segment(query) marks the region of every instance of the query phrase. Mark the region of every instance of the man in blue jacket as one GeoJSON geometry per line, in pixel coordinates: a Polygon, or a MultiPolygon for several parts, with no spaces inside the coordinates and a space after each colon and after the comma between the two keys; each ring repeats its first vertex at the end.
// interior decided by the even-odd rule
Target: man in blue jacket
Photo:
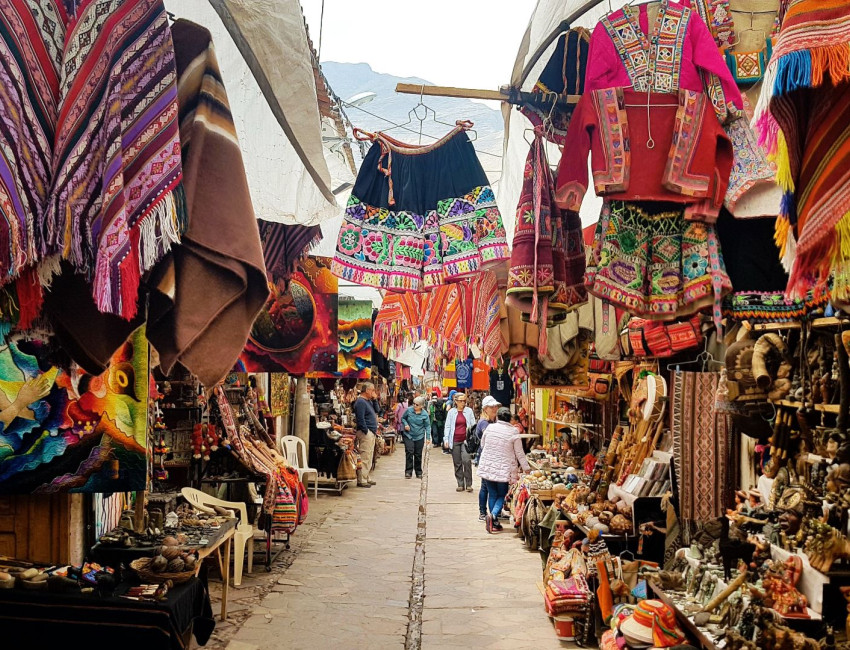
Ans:
{"type": "Polygon", "coordinates": [[[374,385],[370,382],[365,382],[361,385],[359,397],[355,401],[352,407],[355,417],[358,450],[361,460],[361,467],[357,473],[357,487],[369,488],[377,483],[371,479],[371,471],[375,449],[378,424],[377,415],[373,406],[373,402],[377,397],[377,392],[374,385]]]}

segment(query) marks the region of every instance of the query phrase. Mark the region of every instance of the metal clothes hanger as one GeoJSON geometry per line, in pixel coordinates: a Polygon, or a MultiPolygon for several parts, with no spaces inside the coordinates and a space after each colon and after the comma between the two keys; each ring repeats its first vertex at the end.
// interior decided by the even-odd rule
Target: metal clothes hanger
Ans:
{"type": "MultiPolygon", "coordinates": [[[[451,127],[453,129],[457,127],[457,123],[450,123],[439,120],[435,110],[424,103],[423,98],[425,84],[422,84],[420,93],[419,102],[409,111],[407,123],[396,124],[381,131],[385,132],[412,124],[417,120],[419,123],[419,144],[422,145],[422,140],[424,123],[429,120],[437,124],[451,127]]],[[[469,139],[473,141],[477,139],[477,132],[470,127],[465,130],[471,135],[469,139]]]]}
{"type": "Polygon", "coordinates": [[[704,347],[698,356],[691,360],[668,364],[666,367],[668,371],[673,370],[678,371],[681,366],[697,364],[701,364],[701,371],[705,371],[708,365],[713,362],[719,363],[708,350],[709,338],[704,336],[704,347]]]}
{"type": "Polygon", "coordinates": [[[749,27],[748,27],[736,32],[734,42],[729,41],[729,44],[732,48],[740,42],[740,35],[749,32],[761,34],[761,41],[767,41],[767,32],[763,29],[755,29],[753,26],[754,15],[759,14],[775,14],[776,12],[771,10],[767,11],[732,10],[730,12],[744,14],[749,16],[749,27]]]}

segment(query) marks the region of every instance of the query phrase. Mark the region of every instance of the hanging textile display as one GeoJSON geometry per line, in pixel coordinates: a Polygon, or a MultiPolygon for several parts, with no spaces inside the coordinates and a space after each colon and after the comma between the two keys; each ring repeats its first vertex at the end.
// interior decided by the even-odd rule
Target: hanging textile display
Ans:
{"type": "Polygon", "coordinates": [[[509,257],[506,235],[493,192],[466,132],[472,125],[468,122],[458,122],[458,126],[433,144],[418,146],[404,144],[382,133],[368,134],[357,130],[356,135],[372,140],[373,144],[365,158],[351,194],[339,234],[332,270],[337,276],[354,283],[399,291],[420,291],[465,278],[509,257]]]}
{"type": "Polygon", "coordinates": [[[574,105],[563,100],[569,95],[581,95],[583,91],[590,36],[589,30],[582,27],[575,27],[561,34],[550,58],[531,91],[535,98],[524,101],[519,108],[520,112],[527,117],[534,127],[541,127],[543,137],[563,147],[574,105]]]}
{"type": "Polygon", "coordinates": [[[611,201],[605,203],[596,230],[596,243],[591,253],[586,275],[586,283],[590,292],[602,299],[620,307],[634,315],[659,320],[670,320],[691,314],[711,305],[715,306],[715,320],[719,321],[720,299],[732,289],[725,268],[714,227],[708,224],[685,221],[682,209],[676,204],[611,201]]]}
{"type": "MultiPolygon", "coordinates": [[[[0,99],[0,117],[3,121],[2,210],[10,229],[0,242],[0,274],[4,283],[14,279],[26,268],[45,262],[41,274],[45,282],[56,268],[54,257],[64,257],[85,277],[98,309],[128,319],[136,315],[138,290],[141,277],[179,240],[186,218],[183,201],[174,50],[162,0],[130,0],[118,3],[49,0],[29,6],[25,3],[4,3],[0,11],[2,59],[7,62],[2,83],[8,91],[0,99]]],[[[23,326],[40,311],[40,289],[29,280],[20,293],[23,326]]]]}
{"type": "Polygon", "coordinates": [[[581,221],[576,209],[563,210],[554,202],[555,187],[546,156],[541,129],[536,129],[524,172],[523,190],[518,207],[506,296],[506,303],[528,314],[532,323],[583,304],[588,298],[583,283],[585,257],[581,234],[581,221]]]}
{"type": "Polygon", "coordinates": [[[850,5],[839,0],[791,0],[787,7],[756,110],[754,122],[759,133],[759,140],[773,157],[778,167],[777,181],[785,192],[781,214],[776,226],[776,239],[781,248],[783,263],[790,272],[788,292],[791,297],[801,297],[834,276],[833,298],[842,302],[850,298],[850,146],[850,68],[850,5]]]}
{"type": "Polygon", "coordinates": [[[77,368],[65,372],[53,363],[57,351],[49,344],[34,340],[8,340],[0,349],[0,493],[25,494],[67,492],[126,492],[146,489],[147,472],[146,467],[149,374],[148,347],[144,331],[140,328],[113,356],[109,370],[98,376],[87,375],[77,368]]]}
{"type": "Polygon", "coordinates": [[[345,377],[369,378],[371,369],[372,347],[372,303],[368,301],[347,301],[339,301],[338,314],[338,334],[339,340],[338,371],[345,377]]]}
{"type": "Polygon", "coordinates": [[[91,372],[102,371],[112,352],[147,318],[147,336],[159,352],[161,366],[168,371],[178,362],[211,387],[225,376],[241,352],[256,315],[268,296],[262,252],[238,141],[210,35],[206,29],[183,19],[171,25],[178,77],[178,105],[188,225],[181,242],[153,268],[139,292],[148,305],[148,310],[129,322],[99,311],[88,293],[86,282],[70,264],[63,263],[45,295],[45,312],[72,358],[91,372]]]}
{"type": "Polygon", "coordinates": [[[716,518],[724,513],[725,504],[732,502],[732,487],[735,483],[731,465],[727,460],[731,457],[732,440],[726,415],[715,411],[715,397],[720,377],[719,373],[673,372],[670,401],[672,405],[671,418],[674,443],[675,463],[679,493],[680,519],[685,522],[707,522],[716,518]]]}
{"type": "Polygon", "coordinates": [[[441,286],[424,293],[388,293],[385,297],[373,327],[374,345],[384,354],[398,354],[418,341],[425,340],[444,358],[464,358],[470,354],[473,346],[477,347],[482,361],[493,364],[501,355],[500,311],[501,302],[495,278],[491,272],[482,272],[470,280],[441,286]]]}
{"type": "Polygon", "coordinates": [[[297,375],[309,372],[336,372],[338,368],[338,308],[337,279],[330,271],[329,258],[310,257],[299,262],[298,268],[285,288],[282,280],[270,284],[271,295],[254,324],[239,361],[247,372],[286,372],[297,375]]]}
{"type": "Polygon", "coordinates": [[[258,220],[259,231],[263,249],[263,255],[268,272],[275,278],[288,279],[296,268],[298,260],[307,254],[321,239],[321,228],[317,226],[290,225],[262,220],[258,220]]]}

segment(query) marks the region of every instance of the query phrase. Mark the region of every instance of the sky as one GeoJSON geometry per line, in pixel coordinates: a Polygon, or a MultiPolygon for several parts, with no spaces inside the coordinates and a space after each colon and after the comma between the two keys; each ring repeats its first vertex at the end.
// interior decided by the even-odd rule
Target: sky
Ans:
{"type": "MultiPolygon", "coordinates": [[[[497,90],[502,84],[508,84],[518,48],[537,0],[324,0],[324,22],[320,57],[321,61],[368,63],[374,71],[399,76],[417,76],[439,85],[497,90]]],[[[322,0],[300,0],[314,45],[318,48],[322,0]]]]}

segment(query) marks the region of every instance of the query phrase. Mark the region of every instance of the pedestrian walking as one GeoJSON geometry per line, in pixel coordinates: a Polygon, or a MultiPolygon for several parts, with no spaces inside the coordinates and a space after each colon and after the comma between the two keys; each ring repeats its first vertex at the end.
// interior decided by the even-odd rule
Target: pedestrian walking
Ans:
{"type": "Polygon", "coordinates": [[[355,418],[357,442],[357,446],[361,461],[361,466],[357,473],[357,487],[368,488],[377,483],[371,478],[378,426],[378,418],[373,404],[377,397],[375,386],[370,382],[364,382],[361,386],[359,397],[354,401],[353,408],[355,418]]]}
{"type": "Polygon", "coordinates": [[[472,472],[471,457],[465,445],[468,430],[474,430],[476,420],[473,410],[466,405],[466,395],[462,393],[455,393],[454,398],[454,405],[448,412],[444,429],[444,436],[443,447],[451,451],[458,488],[455,490],[459,492],[465,491],[472,492],[472,472]]]}
{"type": "Polygon", "coordinates": [[[415,471],[416,478],[422,478],[422,456],[424,447],[431,434],[431,419],[425,408],[426,399],[420,396],[414,399],[411,407],[409,407],[401,417],[403,430],[402,435],[405,447],[405,478],[410,479],[415,471]]]}
{"type": "Polygon", "coordinates": [[[511,413],[508,408],[500,407],[497,414],[497,421],[486,428],[482,441],[482,451],[478,471],[479,476],[484,483],[488,494],[489,513],[485,518],[487,531],[491,532],[503,530],[499,519],[508,491],[510,483],[519,479],[518,467],[527,472],[531,470],[526,458],[519,432],[515,427],[510,424],[511,413]]]}
{"type": "MultiPolygon", "coordinates": [[[[500,404],[493,396],[489,395],[482,400],[482,411],[481,416],[476,427],[476,435],[478,442],[474,457],[473,464],[478,465],[482,448],[483,434],[487,427],[495,421],[500,404]]],[[[488,492],[484,481],[482,479],[479,494],[479,520],[484,521],[486,517],[487,511],[488,492]]]]}

